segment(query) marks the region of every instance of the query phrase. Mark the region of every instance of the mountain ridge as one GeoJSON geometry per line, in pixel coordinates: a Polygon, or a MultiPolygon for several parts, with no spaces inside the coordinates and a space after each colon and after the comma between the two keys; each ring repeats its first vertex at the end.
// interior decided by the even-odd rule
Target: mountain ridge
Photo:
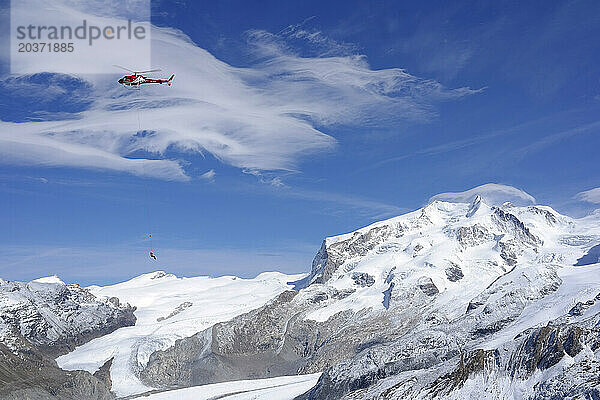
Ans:
{"type": "MultiPolygon", "coordinates": [[[[546,206],[489,205],[483,197],[475,196],[469,204],[436,200],[421,209],[369,225],[349,233],[325,238],[316,254],[308,274],[290,276],[271,271],[247,280],[234,277],[179,278],[160,270],[112,286],[80,288],[103,304],[115,298],[135,306],[136,325],[119,329],[85,343],[57,358],[59,367],[75,370],[82,369],[103,377],[119,395],[123,395],[238,380],[323,372],[315,387],[303,398],[319,399],[358,398],[452,398],[489,396],[477,391],[483,379],[499,378],[488,398],[510,397],[516,389],[528,395],[523,398],[549,398],[567,393],[596,393],[599,387],[592,378],[599,358],[600,294],[600,266],[596,250],[600,242],[600,212],[578,219],[567,217],[546,206]],[[569,384],[566,371],[578,371],[579,385],[569,384]],[[206,309],[212,305],[221,309],[220,315],[206,309]]],[[[56,276],[33,281],[26,286],[64,285],[56,276]]]]}

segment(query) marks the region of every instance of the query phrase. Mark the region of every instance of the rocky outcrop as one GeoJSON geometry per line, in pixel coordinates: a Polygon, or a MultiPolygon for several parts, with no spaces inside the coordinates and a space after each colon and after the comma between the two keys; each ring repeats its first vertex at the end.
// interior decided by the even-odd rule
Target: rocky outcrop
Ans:
{"type": "Polygon", "coordinates": [[[583,349],[582,338],[585,330],[581,327],[576,325],[554,326],[547,325],[547,326],[536,328],[530,332],[521,334],[521,343],[511,358],[509,365],[513,375],[523,377],[528,377],[536,370],[545,370],[554,366],[566,355],[574,357],[583,349]]]}
{"type": "Polygon", "coordinates": [[[418,281],[418,286],[421,291],[428,296],[434,296],[439,293],[439,289],[437,287],[433,282],[431,278],[427,277],[421,277],[418,281]]]}
{"type": "Polygon", "coordinates": [[[163,316],[157,318],[157,322],[160,322],[167,319],[171,318],[185,310],[193,305],[193,303],[189,302],[183,302],[178,306],[170,313],[165,317],[161,317],[163,316]]]}
{"type": "Polygon", "coordinates": [[[465,276],[464,275],[461,269],[457,264],[450,262],[450,265],[445,269],[445,273],[448,280],[452,282],[456,282],[463,278],[465,276]]]}
{"type": "Polygon", "coordinates": [[[461,351],[459,363],[453,371],[438,378],[431,384],[427,391],[431,395],[436,396],[446,394],[458,388],[462,387],[467,380],[475,374],[498,367],[498,362],[499,354],[497,350],[489,350],[477,349],[466,354],[461,351]]]}
{"type": "Polygon", "coordinates": [[[356,272],[352,274],[352,278],[355,284],[362,287],[368,286],[367,287],[371,286],[375,283],[375,279],[370,275],[366,273],[362,272],[356,272]]]}
{"type": "Polygon", "coordinates": [[[112,382],[110,374],[110,369],[113,363],[114,357],[112,357],[104,363],[95,373],[94,371],[93,377],[97,379],[105,385],[108,390],[110,390],[112,386],[112,382]]]}
{"type": "Polygon", "coordinates": [[[75,285],[66,285],[57,278],[46,278],[26,283],[0,280],[0,338],[10,347],[11,338],[16,334],[20,335],[45,354],[54,357],[63,354],[92,339],[104,335],[124,326],[130,326],[135,324],[134,308],[128,305],[122,305],[117,298],[103,299],[97,298],[86,289],[75,285]]]}
{"type": "Polygon", "coordinates": [[[458,242],[464,247],[471,247],[479,245],[485,242],[493,239],[493,235],[483,226],[479,224],[469,226],[461,227],[456,232],[458,242]]]}
{"type": "Polygon", "coordinates": [[[398,237],[402,235],[402,225],[384,225],[371,228],[364,231],[358,231],[346,238],[329,243],[325,240],[313,261],[311,272],[308,283],[324,283],[328,281],[335,271],[345,262],[349,259],[363,256],[390,237],[394,236],[398,237]]]}
{"type": "Polygon", "coordinates": [[[114,399],[114,395],[110,392],[110,388],[100,379],[85,371],[65,371],[57,367],[55,361],[48,357],[31,345],[26,340],[18,336],[14,338],[13,343],[18,343],[21,350],[15,352],[0,342],[0,398],[7,400],[20,400],[27,399],[44,400],[48,399],[81,400],[109,400],[114,399]]]}
{"type": "Polygon", "coordinates": [[[504,210],[502,208],[494,207],[493,212],[493,220],[495,221],[499,228],[511,234],[521,243],[535,247],[543,244],[543,241],[533,234],[527,226],[517,217],[511,213],[504,210]]]}

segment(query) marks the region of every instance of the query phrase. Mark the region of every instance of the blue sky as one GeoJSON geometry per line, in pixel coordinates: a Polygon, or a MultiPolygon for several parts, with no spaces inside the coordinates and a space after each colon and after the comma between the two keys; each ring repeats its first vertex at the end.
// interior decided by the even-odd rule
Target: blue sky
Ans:
{"type": "Polygon", "coordinates": [[[600,204],[598,149],[600,145],[600,3],[592,1],[538,2],[336,2],[154,1],[152,5],[153,41],[153,64],[177,75],[174,87],[143,89],[141,99],[115,86],[120,72],[109,70],[107,76],[9,75],[5,57],[0,67],[0,224],[1,277],[24,280],[58,273],[65,281],[86,284],[119,281],[150,270],[163,269],[182,275],[255,275],[261,271],[305,272],[323,237],[350,231],[369,223],[421,207],[438,192],[461,192],[490,182],[517,187],[563,213],[577,217],[593,211],[600,204]],[[146,233],[151,231],[158,262],[148,259],[146,233]],[[141,132],[134,128],[139,107],[141,132]]]}

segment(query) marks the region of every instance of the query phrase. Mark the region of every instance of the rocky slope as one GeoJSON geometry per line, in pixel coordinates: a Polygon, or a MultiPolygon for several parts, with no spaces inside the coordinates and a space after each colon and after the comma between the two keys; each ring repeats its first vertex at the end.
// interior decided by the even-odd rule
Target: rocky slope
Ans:
{"type": "Polygon", "coordinates": [[[110,390],[110,382],[95,374],[93,375],[84,371],[65,371],[59,368],[54,360],[32,346],[26,340],[22,339],[13,339],[13,343],[19,340],[20,351],[15,352],[4,345],[0,343],[0,398],[4,400],[17,400],[32,399],[39,400],[54,399],[77,400],[85,399],[104,400],[115,399],[110,390]]]}
{"type": "Polygon", "coordinates": [[[493,208],[477,197],[471,204],[434,202],[421,210],[374,224],[352,233],[326,239],[314,260],[311,272],[306,279],[296,282],[297,291],[287,291],[265,306],[214,326],[189,338],[178,340],[174,346],[153,353],[140,375],[141,380],[151,387],[180,387],[234,379],[266,377],[295,373],[325,372],[308,397],[317,399],[358,398],[432,398],[457,394],[473,386],[476,399],[482,397],[481,386],[472,381],[494,373],[504,376],[505,385],[497,390],[518,390],[534,378],[544,393],[596,389],[590,382],[568,390],[557,371],[552,377],[543,374],[568,358],[575,359],[585,350],[588,364],[596,359],[594,331],[598,317],[594,299],[600,291],[600,264],[591,259],[600,240],[600,213],[578,220],[562,216],[547,206],[516,207],[510,204],[493,208]],[[537,362],[528,362],[533,355],[537,362]]]}
{"type": "Polygon", "coordinates": [[[19,350],[10,341],[15,337],[14,333],[18,333],[41,351],[54,356],[69,352],[82,343],[111,332],[121,327],[135,324],[134,308],[128,304],[122,305],[116,297],[104,299],[98,298],[87,289],[74,285],[66,285],[56,277],[38,279],[28,283],[0,280],[0,338],[7,346],[19,350]]]}
{"type": "Polygon", "coordinates": [[[79,345],[122,327],[135,324],[134,308],[129,305],[122,305],[117,298],[105,299],[97,298],[88,290],[75,285],[67,285],[55,277],[37,279],[28,283],[0,280],[0,399],[42,399],[51,398],[72,399],[104,399],[115,398],[110,391],[110,380],[105,376],[96,376],[84,371],[64,371],[59,368],[54,360],[55,356],[69,352],[79,345]]]}

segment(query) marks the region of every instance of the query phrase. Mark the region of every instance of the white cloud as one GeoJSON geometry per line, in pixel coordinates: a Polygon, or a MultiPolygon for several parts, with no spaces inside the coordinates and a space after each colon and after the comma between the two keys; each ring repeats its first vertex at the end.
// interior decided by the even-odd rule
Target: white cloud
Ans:
{"type": "Polygon", "coordinates": [[[243,169],[242,172],[246,174],[251,175],[256,177],[260,183],[269,185],[278,188],[289,188],[284,182],[280,176],[275,176],[275,173],[269,173],[261,171],[257,169],[243,169]]]}
{"type": "Polygon", "coordinates": [[[272,186],[279,187],[287,187],[287,186],[280,177],[273,177],[269,182],[272,186]]]}
{"type": "MultiPolygon", "coordinates": [[[[82,167],[118,171],[125,171],[140,176],[148,176],[171,180],[189,180],[178,161],[166,160],[135,159],[123,157],[110,149],[102,148],[103,143],[109,146],[115,146],[100,134],[95,143],[89,143],[84,136],[72,140],[60,138],[54,128],[55,126],[68,125],[69,122],[61,121],[57,122],[17,123],[0,123],[0,153],[4,162],[19,165],[82,167]],[[47,127],[48,131],[40,133],[39,129],[43,129],[47,127]],[[83,139],[83,143],[77,142],[83,139]]],[[[84,132],[76,131],[72,135],[84,132]]]]}
{"type": "Polygon", "coordinates": [[[317,29],[307,27],[311,20],[317,19],[315,15],[306,19],[300,24],[291,25],[276,35],[270,35],[273,41],[279,43],[279,47],[286,48],[294,47],[295,42],[301,43],[304,51],[309,51],[311,55],[315,55],[320,57],[335,56],[345,56],[358,53],[358,46],[352,43],[339,42],[327,36],[317,29]]]}
{"type": "Polygon", "coordinates": [[[580,200],[586,202],[596,204],[600,204],[600,187],[578,193],[575,197],[580,200]]]}
{"type": "MultiPolygon", "coordinates": [[[[296,170],[299,159],[308,154],[332,150],[337,141],[316,126],[387,124],[404,120],[427,120],[435,115],[434,106],[436,102],[458,98],[475,92],[467,88],[448,90],[437,82],[416,77],[398,68],[372,70],[363,55],[301,57],[281,46],[281,37],[262,31],[249,33],[250,43],[261,61],[248,68],[232,67],[194,44],[185,34],[173,29],[152,27],[153,66],[162,68],[165,74],[176,73],[173,87],[145,87],[140,91],[128,91],[116,84],[117,75],[89,75],[81,78],[92,85],[90,99],[94,101],[88,110],[65,118],[58,114],[47,116],[54,121],[12,123],[0,121],[0,158],[6,163],[48,166],[64,166],[113,170],[171,180],[188,180],[184,167],[186,153],[210,153],[221,161],[236,167],[261,171],[296,170]]],[[[321,35],[295,29],[291,34],[317,42],[322,46],[329,45],[321,35]]]]}
{"type": "Polygon", "coordinates": [[[429,202],[437,200],[452,202],[456,202],[469,203],[478,195],[482,197],[489,205],[498,205],[507,202],[511,202],[516,205],[531,205],[536,203],[535,198],[526,192],[511,186],[501,184],[489,183],[461,192],[451,192],[438,194],[430,198],[429,202]]]}
{"type": "Polygon", "coordinates": [[[213,168],[210,170],[204,173],[199,177],[203,179],[204,179],[210,182],[214,182],[216,174],[216,173],[213,168]]]}

